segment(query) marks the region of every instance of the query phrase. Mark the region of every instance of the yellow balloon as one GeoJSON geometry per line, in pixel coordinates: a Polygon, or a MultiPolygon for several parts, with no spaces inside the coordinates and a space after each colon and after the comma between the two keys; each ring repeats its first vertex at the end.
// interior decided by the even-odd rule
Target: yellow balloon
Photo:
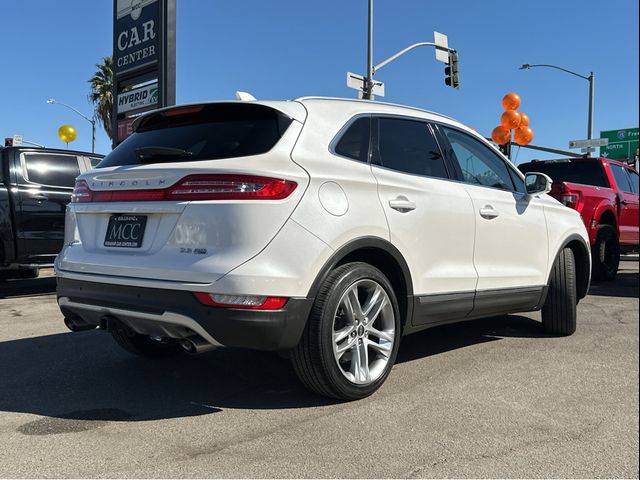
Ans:
{"type": "Polygon", "coordinates": [[[58,130],[58,135],[61,140],[66,143],[73,142],[76,138],[77,134],[76,130],[73,126],[69,125],[62,125],[58,130]]]}

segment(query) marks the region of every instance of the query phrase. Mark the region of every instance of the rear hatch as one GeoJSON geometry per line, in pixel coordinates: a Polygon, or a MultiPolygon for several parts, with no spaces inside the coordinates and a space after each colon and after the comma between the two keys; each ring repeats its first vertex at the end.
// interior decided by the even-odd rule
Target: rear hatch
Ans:
{"type": "Polygon", "coordinates": [[[264,249],[286,222],[300,200],[308,184],[308,174],[291,160],[290,155],[305,118],[305,108],[294,102],[253,103],[230,102],[177,107],[151,113],[137,120],[134,133],[102,161],[97,168],[79,177],[67,215],[65,246],[58,259],[59,270],[65,271],[192,283],[211,283],[264,249]]]}
{"type": "Polygon", "coordinates": [[[553,181],[552,191],[549,194],[562,202],[562,197],[568,190],[578,190],[582,186],[587,186],[603,188],[610,188],[604,168],[601,162],[597,160],[585,159],[579,159],[566,159],[547,161],[535,161],[523,164],[518,167],[523,173],[536,172],[543,173],[549,176],[553,181]]]}

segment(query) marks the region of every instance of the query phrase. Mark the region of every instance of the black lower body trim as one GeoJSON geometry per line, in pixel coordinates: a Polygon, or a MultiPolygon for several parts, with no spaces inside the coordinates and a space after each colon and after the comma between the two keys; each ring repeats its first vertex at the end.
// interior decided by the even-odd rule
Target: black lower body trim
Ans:
{"type": "Polygon", "coordinates": [[[414,311],[412,325],[415,327],[432,326],[464,320],[518,312],[533,311],[541,309],[546,297],[547,286],[489,290],[473,292],[460,292],[456,293],[418,296],[414,297],[414,311]]]}
{"type": "MultiPolygon", "coordinates": [[[[73,303],[158,315],[168,312],[177,313],[193,320],[218,342],[226,346],[248,348],[259,350],[287,350],[296,346],[304,330],[313,300],[304,298],[291,298],[282,310],[266,311],[211,307],[203,305],[189,291],[135,287],[57,278],[57,296],[67,298],[73,303]]],[[[60,308],[65,316],[79,318],[85,322],[98,324],[99,320],[97,316],[89,316],[81,309],[66,306],[60,308]]],[[[141,327],[150,328],[149,321],[141,322],[141,327]]]]}

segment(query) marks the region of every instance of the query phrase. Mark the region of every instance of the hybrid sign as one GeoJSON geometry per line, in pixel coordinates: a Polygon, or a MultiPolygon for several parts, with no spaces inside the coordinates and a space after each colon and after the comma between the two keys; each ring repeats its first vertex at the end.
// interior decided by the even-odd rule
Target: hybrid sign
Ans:
{"type": "Polygon", "coordinates": [[[123,93],[119,94],[117,107],[118,113],[123,113],[146,108],[150,106],[155,107],[158,103],[158,86],[156,82],[155,84],[148,85],[130,90],[123,93]]]}
{"type": "Polygon", "coordinates": [[[113,143],[113,148],[130,134],[133,117],[150,110],[175,104],[175,14],[176,0],[114,0],[114,29],[113,40],[114,88],[113,95],[114,101],[112,130],[116,133],[113,143]]]}

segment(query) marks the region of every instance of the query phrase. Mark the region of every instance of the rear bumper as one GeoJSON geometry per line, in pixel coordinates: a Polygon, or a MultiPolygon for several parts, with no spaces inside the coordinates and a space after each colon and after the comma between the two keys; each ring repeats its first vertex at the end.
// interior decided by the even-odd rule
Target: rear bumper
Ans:
{"type": "Polygon", "coordinates": [[[140,334],[167,336],[180,339],[198,335],[213,344],[262,350],[289,350],[297,345],[305,326],[313,301],[306,298],[291,298],[282,310],[267,311],[209,307],[199,303],[191,292],[174,290],[117,285],[58,278],[57,291],[58,303],[63,314],[81,323],[98,326],[105,316],[115,317],[140,334]]]}

